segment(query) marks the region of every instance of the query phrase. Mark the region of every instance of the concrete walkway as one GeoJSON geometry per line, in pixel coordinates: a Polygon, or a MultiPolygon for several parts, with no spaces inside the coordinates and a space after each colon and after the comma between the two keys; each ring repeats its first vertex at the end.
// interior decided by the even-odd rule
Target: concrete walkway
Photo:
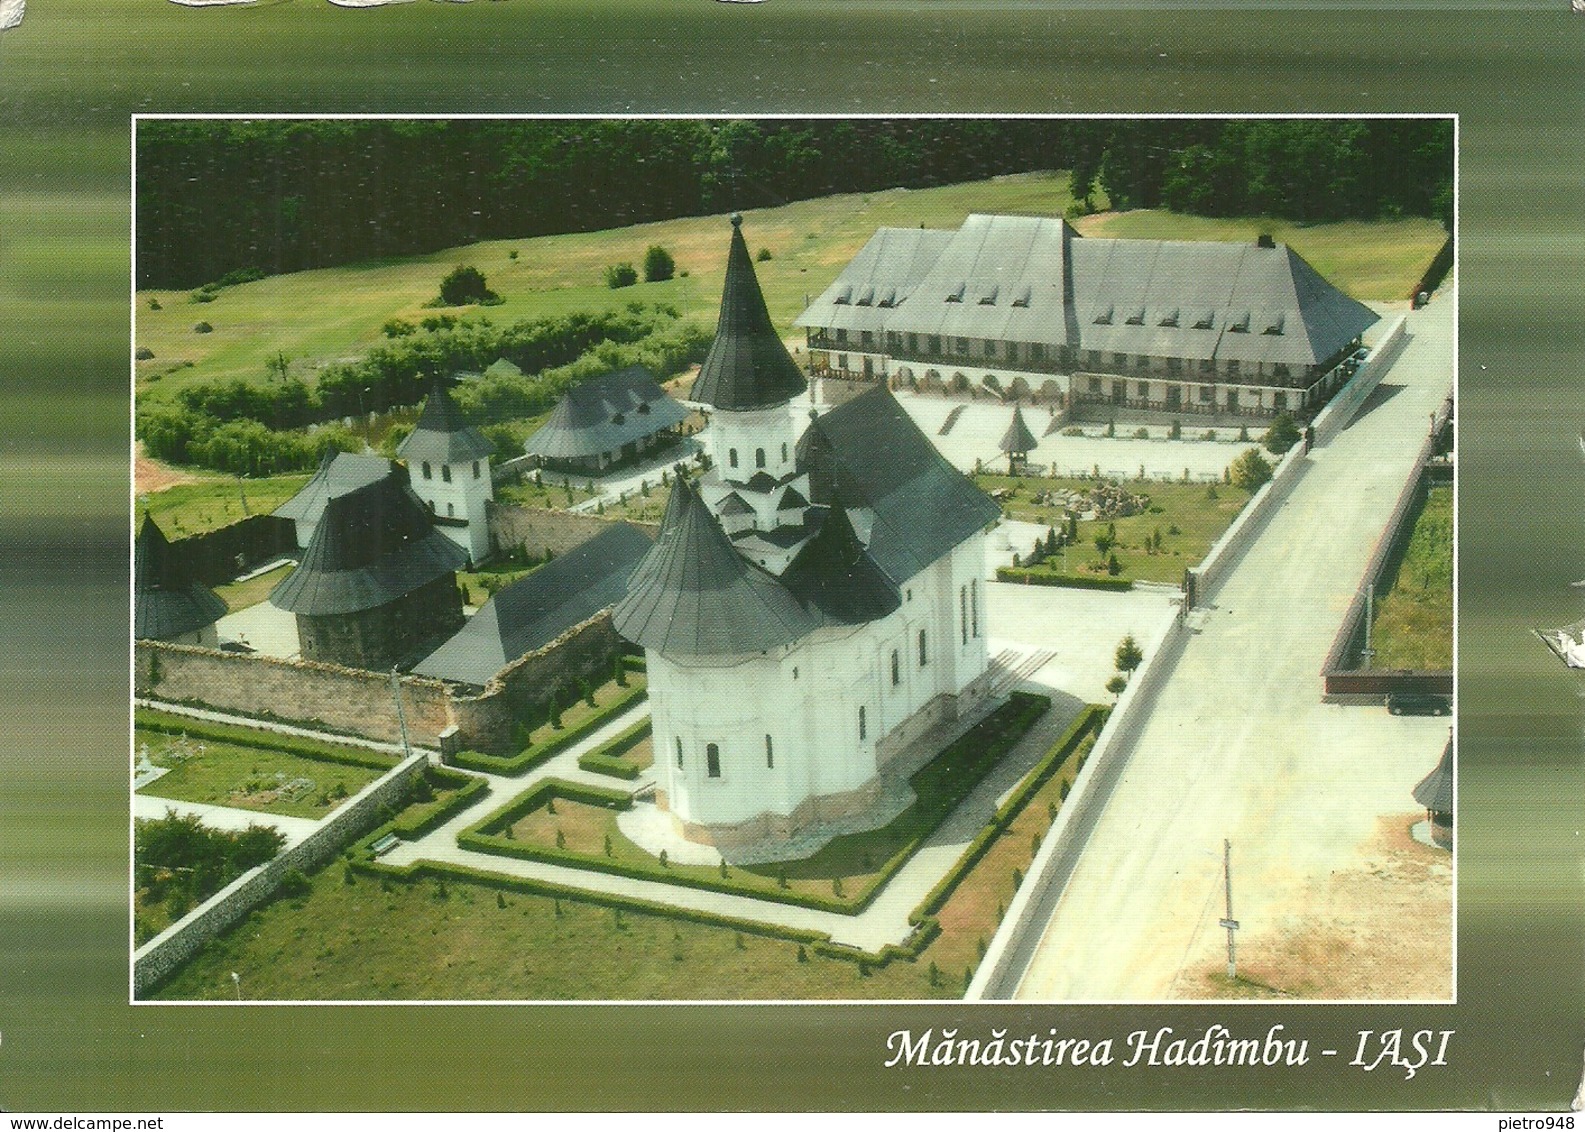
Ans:
{"type": "Polygon", "coordinates": [[[255,825],[275,828],[286,837],[286,848],[305,840],[319,826],[316,819],[285,816],[259,811],[170,799],[150,794],[134,794],[133,799],[133,816],[139,819],[163,819],[169,810],[183,816],[197,816],[207,827],[229,831],[241,831],[255,825]]]}

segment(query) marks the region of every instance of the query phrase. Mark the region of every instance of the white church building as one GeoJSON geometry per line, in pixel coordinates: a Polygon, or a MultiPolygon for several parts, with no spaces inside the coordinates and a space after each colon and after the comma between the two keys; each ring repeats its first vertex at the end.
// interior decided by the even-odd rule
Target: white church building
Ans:
{"type": "Polygon", "coordinates": [[[955,718],[987,688],[983,578],[985,531],[1000,517],[997,506],[943,459],[883,386],[818,415],[797,405],[808,385],[772,326],[736,216],[717,333],[691,397],[711,409],[709,445],[716,461],[696,487],[677,479],[656,544],[639,565],[613,615],[616,630],[646,650],[659,802],[684,837],[730,851],[793,837],[810,825],[863,814],[881,796],[881,770],[934,725],[955,718]]]}

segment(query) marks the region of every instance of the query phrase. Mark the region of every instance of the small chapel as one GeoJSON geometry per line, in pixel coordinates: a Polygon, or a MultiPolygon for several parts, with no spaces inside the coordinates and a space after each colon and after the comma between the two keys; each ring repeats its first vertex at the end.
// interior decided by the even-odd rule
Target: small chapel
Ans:
{"type": "Polygon", "coordinates": [[[659,804],[682,837],[730,852],[789,840],[815,825],[840,821],[859,829],[881,793],[881,771],[933,727],[956,718],[987,691],[984,604],[985,535],[1000,509],[938,453],[883,385],[824,412],[811,404],[805,378],[772,325],[741,229],[741,217],[734,216],[717,331],[690,398],[711,415],[704,439],[714,460],[696,486],[677,478],[655,543],[637,567],[612,615],[617,632],[646,651],[659,804]]]}

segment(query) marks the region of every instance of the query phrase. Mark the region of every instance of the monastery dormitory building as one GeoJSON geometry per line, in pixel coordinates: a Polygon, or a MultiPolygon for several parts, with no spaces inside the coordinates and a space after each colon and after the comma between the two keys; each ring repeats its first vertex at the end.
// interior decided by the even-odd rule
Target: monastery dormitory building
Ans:
{"type": "Polygon", "coordinates": [[[1343,383],[1362,334],[1379,316],[1330,284],[1290,248],[1263,237],[1256,244],[1083,237],[1062,219],[972,214],[957,231],[882,228],[795,323],[806,330],[812,373],[931,390],[987,389],[998,395],[1033,396],[1061,407],[1097,402],[1153,411],[1272,416],[1282,411],[1310,415],[1343,383]]]}

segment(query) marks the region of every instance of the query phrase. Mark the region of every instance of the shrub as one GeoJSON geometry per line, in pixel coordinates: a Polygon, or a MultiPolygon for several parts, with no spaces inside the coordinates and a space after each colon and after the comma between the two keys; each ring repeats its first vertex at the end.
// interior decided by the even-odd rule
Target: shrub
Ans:
{"type": "Polygon", "coordinates": [[[200,334],[207,334],[213,331],[212,325],[206,321],[200,321],[192,327],[194,332],[200,334]]]}
{"type": "Polygon", "coordinates": [[[659,245],[653,245],[647,249],[643,263],[643,273],[645,282],[656,282],[670,280],[675,274],[675,260],[665,248],[659,245]]]}
{"type": "Polygon", "coordinates": [[[148,305],[150,310],[157,311],[162,309],[162,305],[156,297],[150,297],[148,305]]]}
{"type": "Polygon", "coordinates": [[[1149,439],[1149,432],[1147,428],[1139,427],[1133,434],[1134,439],[1149,439]]]}
{"type": "Polygon", "coordinates": [[[771,251],[766,247],[761,247],[756,256],[756,261],[761,262],[770,261],[773,257],[771,251]]]}
{"type": "Polygon", "coordinates": [[[1272,466],[1261,454],[1258,449],[1251,448],[1239,456],[1229,467],[1230,478],[1233,485],[1248,491],[1254,491],[1272,478],[1272,466]]]}
{"type": "Polygon", "coordinates": [[[1120,642],[1115,652],[1115,665],[1118,671],[1125,673],[1131,673],[1139,667],[1143,659],[1143,653],[1132,634],[1127,634],[1120,642]]]}
{"type": "Polygon", "coordinates": [[[1291,414],[1284,412],[1277,416],[1262,438],[1262,445],[1273,455],[1283,455],[1302,438],[1302,434],[1291,414]]]}
{"type": "Polygon", "coordinates": [[[604,280],[607,287],[611,289],[619,289],[634,285],[638,280],[638,273],[630,263],[621,263],[605,267],[604,280]]]}
{"type": "Polygon", "coordinates": [[[450,306],[459,306],[478,303],[487,304],[498,302],[500,297],[487,288],[485,276],[475,267],[458,265],[440,283],[439,305],[450,306]]]}
{"type": "Polygon", "coordinates": [[[387,338],[396,339],[406,337],[416,333],[417,329],[414,324],[406,320],[398,318],[394,318],[385,322],[381,328],[382,332],[387,338]]]}
{"type": "Polygon", "coordinates": [[[1170,439],[1176,440],[1182,438],[1182,428],[1181,421],[1174,419],[1171,423],[1168,434],[1170,439]]]}
{"type": "Polygon", "coordinates": [[[287,897],[297,897],[307,895],[311,887],[309,880],[300,869],[294,868],[289,870],[283,875],[279,888],[280,894],[287,897]]]}
{"type": "Polygon", "coordinates": [[[138,347],[135,352],[135,356],[137,360],[152,360],[155,356],[152,350],[146,347],[138,347]]]}

